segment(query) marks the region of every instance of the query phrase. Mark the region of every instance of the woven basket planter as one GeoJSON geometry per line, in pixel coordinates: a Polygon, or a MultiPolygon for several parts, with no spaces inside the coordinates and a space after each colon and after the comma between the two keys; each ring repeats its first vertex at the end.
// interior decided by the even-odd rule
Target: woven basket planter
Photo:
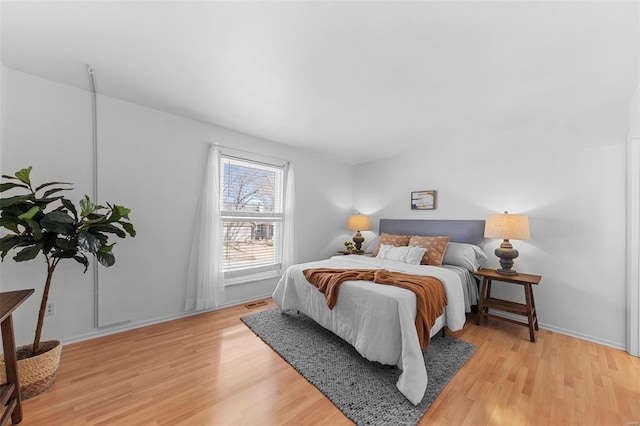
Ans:
{"type": "MultiPolygon", "coordinates": [[[[54,382],[59,365],[62,347],[59,341],[47,341],[41,343],[40,348],[47,351],[31,358],[18,359],[18,372],[22,399],[27,399],[43,392],[49,388],[54,382]]],[[[4,360],[4,354],[0,354],[0,384],[7,383],[4,360]]],[[[32,345],[19,347],[17,350],[18,354],[22,350],[28,349],[32,345]]]]}

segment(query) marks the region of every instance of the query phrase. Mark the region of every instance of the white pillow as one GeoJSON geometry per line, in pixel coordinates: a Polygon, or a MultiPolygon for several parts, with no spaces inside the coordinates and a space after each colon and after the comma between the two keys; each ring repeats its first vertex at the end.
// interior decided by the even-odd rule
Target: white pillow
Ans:
{"type": "Polygon", "coordinates": [[[473,244],[449,242],[443,258],[443,264],[454,265],[466,268],[468,270],[473,273],[474,272],[483,266],[488,258],[481,248],[473,244]]]}
{"type": "Polygon", "coordinates": [[[422,247],[405,246],[397,247],[390,245],[386,245],[382,244],[378,253],[377,258],[396,261],[414,265],[419,265],[427,249],[422,247]]]}
{"type": "Polygon", "coordinates": [[[367,254],[369,254],[373,253],[373,252],[377,246],[380,236],[376,236],[369,242],[368,242],[366,247],[363,251],[367,254]]]}

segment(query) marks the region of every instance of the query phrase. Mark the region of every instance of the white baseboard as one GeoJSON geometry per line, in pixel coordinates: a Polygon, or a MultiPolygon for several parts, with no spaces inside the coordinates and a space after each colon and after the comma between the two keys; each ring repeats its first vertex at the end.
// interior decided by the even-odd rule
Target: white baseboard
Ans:
{"type": "Polygon", "coordinates": [[[542,323],[539,323],[539,327],[548,330],[587,341],[598,344],[621,350],[626,351],[626,345],[621,343],[599,338],[594,336],[564,329],[562,328],[542,323]]]}
{"type": "MultiPolygon", "coordinates": [[[[543,323],[538,321],[539,328],[555,332],[583,340],[621,350],[626,351],[626,345],[612,341],[585,334],[543,323]]],[[[518,321],[522,321],[523,317],[518,315],[500,311],[498,312],[490,309],[490,313],[497,316],[500,316],[518,321]]]]}
{"type": "Polygon", "coordinates": [[[266,298],[271,297],[271,293],[262,295],[256,295],[246,299],[234,301],[223,305],[219,307],[206,310],[185,312],[147,320],[133,322],[129,322],[111,327],[108,326],[104,328],[97,329],[93,332],[67,338],[62,339],[61,342],[64,345],[80,342],[127,331],[152,325],[188,317],[229,307],[243,304],[249,302],[266,298]]]}
{"type": "MultiPolygon", "coordinates": [[[[143,327],[188,317],[233,306],[240,305],[249,302],[266,298],[271,297],[271,293],[268,294],[258,295],[242,300],[237,300],[209,310],[184,312],[177,314],[142,321],[132,322],[117,326],[100,329],[94,332],[62,339],[62,344],[66,345],[105,336],[123,332],[143,327]]],[[[540,322],[539,323],[539,328],[552,331],[572,337],[621,350],[626,351],[626,345],[620,343],[573,331],[540,322]]],[[[492,314],[509,318],[514,320],[521,321],[522,317],[517,315],[503,312],[496,312],[491,310],[492,314]]]]}

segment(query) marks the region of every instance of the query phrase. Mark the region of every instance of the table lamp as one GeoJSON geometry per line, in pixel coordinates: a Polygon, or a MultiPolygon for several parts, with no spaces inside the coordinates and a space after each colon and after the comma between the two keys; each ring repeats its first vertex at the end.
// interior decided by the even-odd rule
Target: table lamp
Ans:
{"type": "Polygon", "coordinates": [[[506,275],[517,275],[517,271],[512,268],[514,263],[513,259],[517,258],[519,254],[513,247],[509,240],[511,239],[520,240],[527,240],[530,238],[528,216],[509,214],[505,210],[504,214],[499,214],[489,215],[486,220],[484,238],[500,238],[504,240],[494,253],[500,260],[500,267],[496,272],[506,275]]]}
{"type": "Polygon", "coordinates": [[[355,245],[356,250],[361,251],[361,246],[364,241],[364,237],[362,236],[361,231],[366,231],[370,229],[370,225],[369,216],[359,215],[350,215],[348,221],[348,229],[351,231],[356,231],[356,232],[353,238],[355,245]]]}

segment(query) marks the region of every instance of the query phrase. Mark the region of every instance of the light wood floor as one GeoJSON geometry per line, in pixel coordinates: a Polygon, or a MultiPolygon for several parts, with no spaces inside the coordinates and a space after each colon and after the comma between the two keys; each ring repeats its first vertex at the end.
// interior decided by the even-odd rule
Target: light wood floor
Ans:
{"type": "MultiPolygon", "coordinates": [[[[24,402],[24,425],[306,425],[346,425],[351,423],[336,407],[239,321],[240,316],[274,306],[270,299],[267,306],[250,310],[243,305],[66,346],[63,350],[60,370],[54,386],[45,393],[24,402]]],[[[544,330],[538,331],[536,344],[529,342],[527,328],[490,319],[479,328],[470,320],[456,336],[478,346],[477,351],[445,388],[420,423],[426,425],[637,425],[640,420],[640,360],[620,351],[544,330]]]]}

